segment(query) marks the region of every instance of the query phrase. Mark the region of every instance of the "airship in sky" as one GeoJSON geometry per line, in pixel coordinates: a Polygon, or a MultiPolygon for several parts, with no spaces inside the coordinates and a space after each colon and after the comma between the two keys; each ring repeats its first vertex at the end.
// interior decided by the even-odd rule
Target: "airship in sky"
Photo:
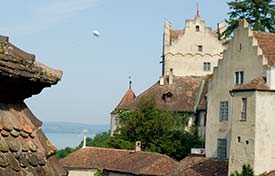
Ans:
{"type": "Polygon", "coordinates": [[[93,34],[95,37],[99,37],[100,35],[100,34],[96,29],[95,31],[94,29],[93,34]]]}

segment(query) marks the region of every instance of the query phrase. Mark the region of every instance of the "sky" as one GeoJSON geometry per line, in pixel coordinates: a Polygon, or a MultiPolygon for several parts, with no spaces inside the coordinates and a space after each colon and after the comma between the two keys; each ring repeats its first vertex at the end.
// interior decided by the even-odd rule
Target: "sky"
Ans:
{"type": "Polygon", "coordinates": [[[9,36],[10,42],[27,52],[35,54],[37,60],[53,68],[62,70],[64,74],[60,82],[50,88],[45,88],[41,93],[30,98],[25,101],[35,115],[42,121],[57,121],[76,122],[90,124],[109,124],[110,118],[110,113],[116,106],[128,88],[128,76],[132,78],[132,88],[137,95],[147,89],[157,81],[161,75],[161,68],[162,40],[164,21],[169,20],[174,29],[184,29],[185,19],[193,19],[196,13],[196,5],[198,1],[201,18],[206,21],[207,26],[216,29],[217,23],[227,18],[228,7],[225,0],[107,0],[45,0],[41,1],[33,0],[11,0],[7,1],[1,0],[0,20],[0,35],[9,36]],[[93,36],[94,29],[100,32],[100,37],[93,36]]]}

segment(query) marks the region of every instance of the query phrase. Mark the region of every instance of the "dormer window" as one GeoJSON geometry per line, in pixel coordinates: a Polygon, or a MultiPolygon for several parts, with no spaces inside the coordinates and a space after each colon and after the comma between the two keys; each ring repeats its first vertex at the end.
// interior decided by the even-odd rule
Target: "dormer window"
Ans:
{"type": "Polygon", "coordinates": [[[198,45],[198,51],[201,52],[203,51],[203,46],[202,45],[198,45]]]}
{"type": "Polygon", "coordinates": [[[199,32],[200,30],[200,26],[198,25],[196,25],[196,32],[199,32]]]}
{"type": "Polygon", "coordinates": [[[172,98],[173,94],[170,92],[163,94],[162,98],[164,102],[168,104],[168,103],[172,103],[172,98]]]}

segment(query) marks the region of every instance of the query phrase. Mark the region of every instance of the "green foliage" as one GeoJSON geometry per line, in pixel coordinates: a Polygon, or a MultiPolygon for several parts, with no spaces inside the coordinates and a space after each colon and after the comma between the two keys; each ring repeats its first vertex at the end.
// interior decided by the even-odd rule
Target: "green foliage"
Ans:
{"type": "MultiPolygon", "coordinates": [[[[108,143],[110,139],[110,135],[109,132],[103,132],[98,134],[93,138],[89,138],[89,136],[86,140],[86,144],[87,146],[102,147],[108,147],[108,143]]],[[[58,150],[56,153],[56,155],[57,159],[61,159],[65,157],[71,153],[79,149],[83,146],[83,139],[80,144],[77,147],[73,148],[67,147],[64,149],[58,150]]]]}
{"type": "Polygon", "coordinates": [[[75,149],[73,148],[67,147],[64,149],[58,150],[56,153],[56,158],[59,159],[66,157],[66,156],[75,151],[75,149]]]}
{"type": "Polygon", "coordinates": [[[241,19],[246,19],[251,26],[252,29],[256,31],[262,31],[275,32],[275,8],[274,1],[270,0],[235,0],[227,3],[228,4],[231,11],[228,14],[230,19],[226,20],[228,27],[224,34],[227,37],[231,35],[234,30],[238,27],[238,20],[241,19]]]}
{"type": "Polygon", "coordinates": [[[136,141],[142,141],[142,149],[146,151],[157,152],[161,153],[166,154],[178,160],[183,158],[189,154],[192,147],[202,146],[202,140],[194,134],[190,132],[185,132],[186,125],[188,121],[191,114],[189,113],[177,113],[169,111],[164,111],[157,108],[153,99],[152,100],[146,101],[140,104],[138,110],[132,111],[123,111],[119,113],[119,117],[121,122],[121,126],[116,131],[114,135],[108,143],[110,147],[116,148],[129,149],[133,149],[136,141]]]}
{"type": "Polygon", "coordinates": [[[95,174],[94,172],[94,176],[104,176],[104,172],[103,169],[97,168],[95,174]]]}
{"type": "Polygon", "coordinates": [[[236,173],[229,175],[232,176],[254,176],[254,172],[250,165],[243,165],[242,168],[242,172],[240,173],[236,171],[234,172],[236,173]]]}

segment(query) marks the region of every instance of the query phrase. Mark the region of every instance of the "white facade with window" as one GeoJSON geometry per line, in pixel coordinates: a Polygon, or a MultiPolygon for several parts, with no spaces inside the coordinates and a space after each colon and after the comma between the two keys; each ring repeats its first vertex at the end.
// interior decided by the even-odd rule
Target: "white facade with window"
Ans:
{"type": "MultiPolygon", "coordinates": [[[[231,128],[232,120],[232,98],[229,92],[232,89],[236,86],[240,86],[255,78],[259,76],[264,76],[265,73],[263,65],[263,62],[256,53],[259,51],[255,47],[255,41],[252,37],[251,31],[249,31],[248,26],[246,22],[242,22],[239,27],[234,33],[234,38],[229,42],[228,47],[224,52],[223,59],[220,60],[218,66],[214,68],[213,78],[210,80],[208,90],[207,124],[206,131],[206,157],[217,158],[218,156],[217,150],[218,148],[218,139],[227,139],[226,158],[228,159],[230,155],[231,128]],[[220,103],[222,102],[227,102],[226,105],[220,103]],[[242,47],[240,49],[240,43],[242,47]]],[[[239,114],[239,119],[241,118],[241,114],[239,114]]]]}
{"type": "Polygon", "coordinates": [[[193,20],[186,20],[185,25],[185,29],[177,30],[171,29],[171,24],[167,21],[165,22],[163,52],[163,76],[168,75],[170,69],[173,68],[173,72],[175,76],[204,76],[212,73],[214,66],[217,66],[218,60],[222,58],[222,53],[225,47],[222,43],[224,41],[218,40],[218,33],[214,31],[210,28],[206,27],[205,23],[198,14],[193,20]],[[208,65],[204,65],[205,62],[208,65]]]}

